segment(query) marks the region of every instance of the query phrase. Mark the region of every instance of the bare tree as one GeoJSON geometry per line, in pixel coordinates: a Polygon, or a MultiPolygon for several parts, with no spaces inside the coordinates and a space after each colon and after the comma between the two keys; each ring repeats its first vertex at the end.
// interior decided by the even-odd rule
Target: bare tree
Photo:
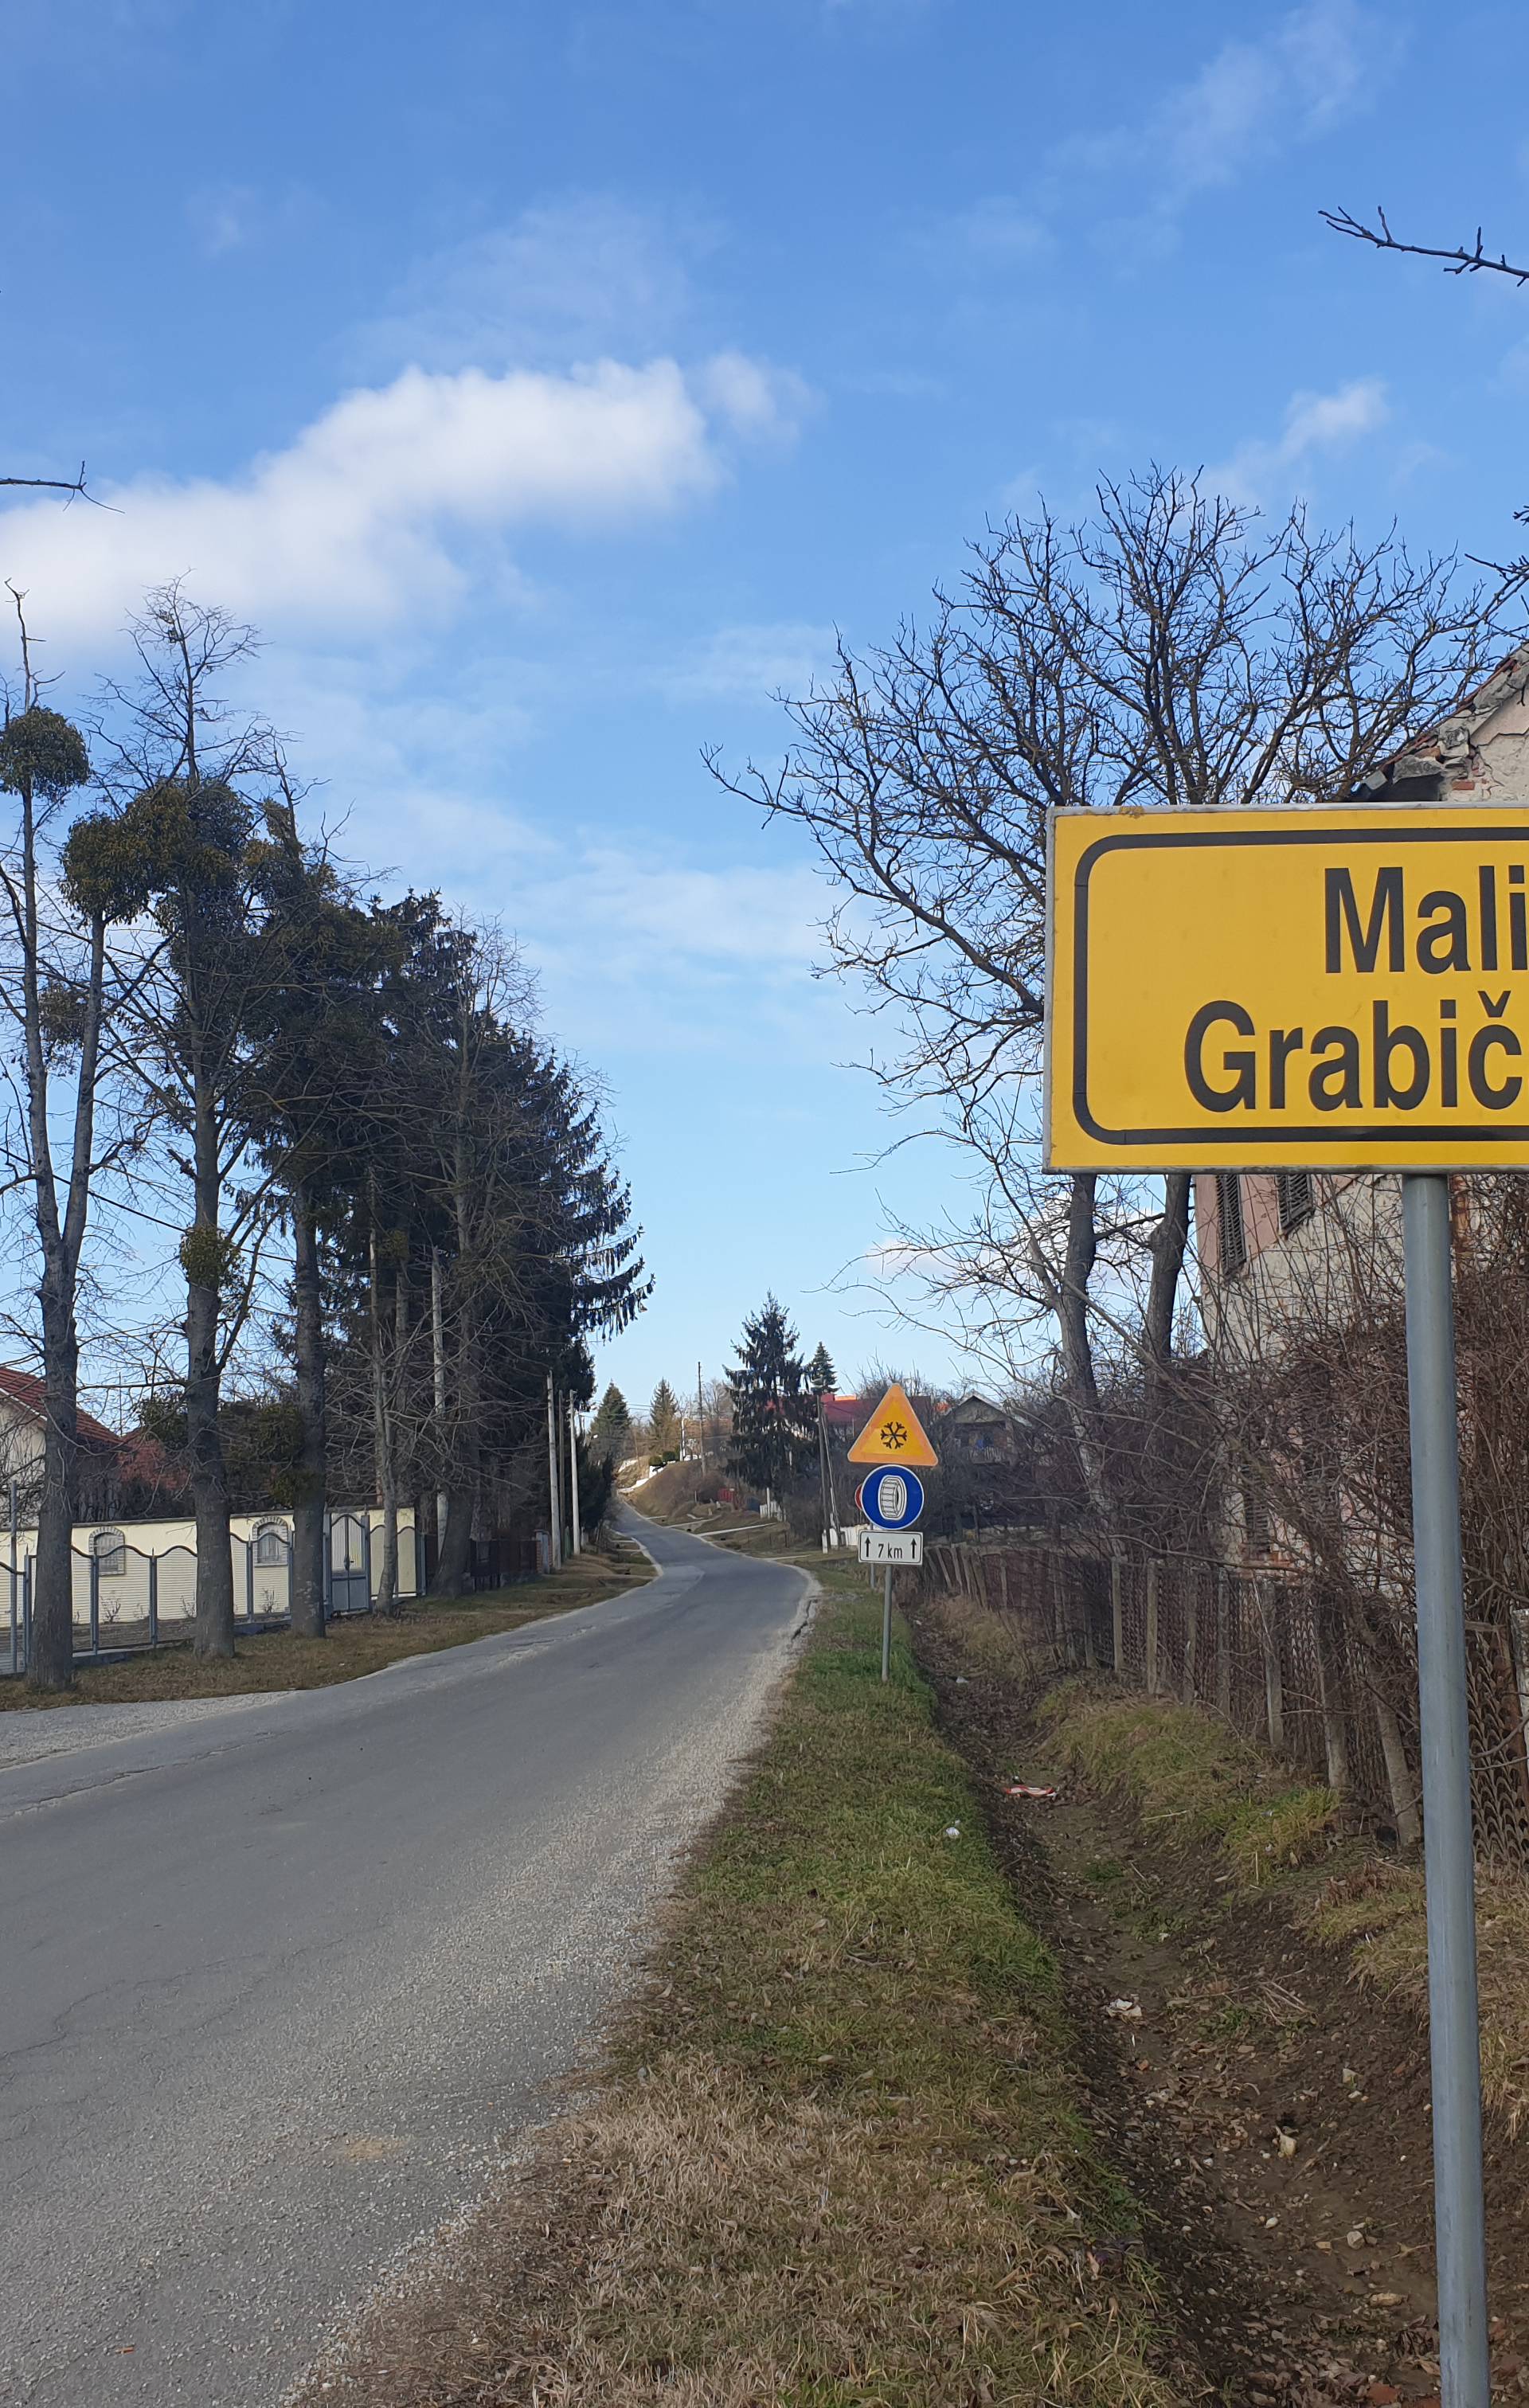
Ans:
{"type": "Polygon", "coordinates": [[[78,729],[41,699],[21,594],[11,587],[21,638],[21,706],[0,731],[0,786],[17,797],[18,820],[12,849],[0,867],[18,976],[0,982],[0,998],[15,1027],[20,1049],[20,1104],[11,1174],[30,1191],[41,1267],[38,1293],[44,1391],[43,1450],[29,1682],[46,1690],[73,1683],[72,1536],[76,1492],[79,1354],[77,1309],[81,1259],[95,1174],[96,1116],[106,974],[106,913],[98,908],[76,919],[46,874],[45,849],[56,844],[58,816],[92,775],[86,746],[78,729]],[[53,1125],[61,1072],[72,1063],[73,1095],[65,1169],[58,1173],[53,1125]]]}
{"type": "Polygon", "coordinates": [[[898,1107],[930,1107],[978,1163],[986,1201],[974,1221],[920,1240],[947,1291],[965,1278],[991,1297],[1004,1281],[1023,1312],[1053,1329],[1080,1453],[1095,1482],[1101,1459],[1090,1432],[1098,1393],[1093,1352],[1100,1271],[1110,1273],[1106,1310],[1148,1363],[1167,1361],[1188,1226],[1188,1178],[1173,1176],[1157,1197],[1089,1176],[1056,1182],[1039,1172],[1036,1092],[1043,1020],[1048,813],[1056,809],[1153,809],[1340,797],[1411,728],[1455,707],[1502,641],[1493,609],[1447,557],[1413,561],[1396,540],[1314,531],[1300,506],[1273,521],[1157,467],[1127,482],[1100,486],[1092,516],[1070,526],[1047,514],[989,531],[956,593],[937,593],[928,625],[906,624],[892,647],[858,656],[841,643],[834,675],[806,697],[785,701],[794,737],[782,767],[718,775],[730,791],[807,831],[844,895],[827,926],[833,966],[853,974],[898,1035],[892,1054],[871,1064],[898,1107]]]}
{"type": "Polygon", "coordinates": [[[303,982],[275,885],[295,837],[277,749],[264,724],[232,707],[220,692],[223,677],[255,651],[254,633],[172,585],[155,591],[132,630],[139,668],[134,684],[107,686],[96,742],[110,807],[76,824],[64,863],[76,896],[140,930],[146,955],[126,1020],[142,1088],[164,1132],[165,1165],[191,1205],[177,1251],[185,1281],[184,1435],[197,1532],[196,1652],[231,1656],[235,1627],[227,1472],[218,1418],[222,1382],[255,1300],[265,1245],[282,1214],[281,1155],[267,1146],[272,1101],[262,1043],[273,992],[303,982]]]}

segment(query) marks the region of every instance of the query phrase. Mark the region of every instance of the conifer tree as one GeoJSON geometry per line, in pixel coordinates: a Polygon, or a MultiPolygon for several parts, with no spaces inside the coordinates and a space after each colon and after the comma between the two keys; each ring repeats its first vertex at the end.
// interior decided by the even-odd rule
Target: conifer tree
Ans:
{"type": "Polygon", "coordinates": [[[630,1412],[620,1389],[613,1383],[607,1386],[594,1416],[589,1436],[589,1453],[592,1460],[620,1461],[628,1449],[632,1426],[630,1412]]]}
{"type": "Polygon", "coordinates": [[[733,1426],[728,1464],[743,1478],[783,1496],[811,1459],[816,1446],[816,1411],[797,1350],[798,1339],[774,1295],[768,1295],[760,1312],[745,1321],[738,1362],[729,1372],[733,1426]]]}
{"type": "Polygon", "coordinates": [[[807,1378],[808,1387],[816,1397],[836,1391],[836,1371],[825,1345],[821,1340],[807,1368],[807,1378]]]}
{"type": "Polygon", "coordinates": [[[678,1401],[668,1383],[661,1378],[654,1390],[650,1409],[650,1443],[651,1452],[656,1457],[678,1451],[680,1436],[680,1416],[678,1401]]]}

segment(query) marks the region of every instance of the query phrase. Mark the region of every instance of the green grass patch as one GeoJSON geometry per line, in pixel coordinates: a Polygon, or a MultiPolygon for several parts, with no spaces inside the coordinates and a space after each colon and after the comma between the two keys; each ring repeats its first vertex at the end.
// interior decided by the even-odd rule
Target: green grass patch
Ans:
{"type": "Polygon", "coordinates": [[[1145,1696],[1101,1696],[1086,1684],[1067,1682],[1043,1703],[1039,1716],[1066,1764],[1095,1785],[1126,1797],[1145,1823],[1190,1843],[1213,1844],[1240,1883],[1256,1885],[1322,1852],[1339,1803],[1331,1790],[1294,1779],[1290,1770],[1204,1711],[1145,1696]]]}
{"type": "Polygon", "coordinates": [[[1136,2243],[1134,2202],[1098,2157],[1079,2114],[1058,1967],[1016,1908],[961,1764],[934,1728],[931,1698],[899,1633],[889,1685],[879,1682],[879,1605],[850,1570],[828,1568],[822,1604],[764,1747],[681,1887],[649,1990],[626,2020],[609,2077],[593,2108],[553,2137],[560,2197],[519,2210],[508,2197],[452,2300],[434,2283],[408,2332],[391,2322],[363,2358],[325,2376],[322,2408],[1170,2408],[1203,2390],[1163,2374],[1152,2272],[1136,2243]],[[452,2349],[422,2347],[417,2328],[432,2317],[450,2324],[452,2349]],[[552,2232],[563,2237],[553,2273],[536,2254],[552,2232]]]}

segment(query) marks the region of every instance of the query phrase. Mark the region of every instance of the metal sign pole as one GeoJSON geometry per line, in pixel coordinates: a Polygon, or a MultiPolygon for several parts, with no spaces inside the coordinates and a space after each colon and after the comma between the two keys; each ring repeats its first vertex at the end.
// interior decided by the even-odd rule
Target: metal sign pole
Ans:
{"type": "Polygon", "coordinates": [[[1458,1436],[1448,1175],[1408,1174],[1402,1181],[1429,1978],[1436,2258],[1443,2408],[1489,2408],[1490,2389],[1469,1730],[1460,1522],[1458,1436]]]}
{"type": "Polygon", "coordinates": [[[889,1681],[891,1643],[893,1568],[889,1564],[885,1567],[881,1645],[881,1664],[880,1678],[883,1684],[889,1681]]]}

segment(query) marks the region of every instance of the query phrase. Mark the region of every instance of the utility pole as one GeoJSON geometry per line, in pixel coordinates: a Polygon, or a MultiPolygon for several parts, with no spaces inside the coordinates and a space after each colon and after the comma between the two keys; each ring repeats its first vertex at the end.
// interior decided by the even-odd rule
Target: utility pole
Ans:
{"type": "Polygon", "coordinates": [[[581,1540],[579,1475],[577,1446],[578,1439],[575,1400],[570,1393],[567,1403],[571,1498],[571,1528],[572,1551],[575,1557],[581,1553],[581,1540]]]}
{"type": "Polygon", "coordinates": [[[561,1541],[561,1523],[562,1504],[555,1398],[552,1373],[549,1371],[547,1378],[547,1414],[549,1466],[550,1526],[549,1541],[550,1569],[555,1571],[560,1568],[562,1558],[561,1541]]]}
{"type": "Polygon", "coordinates": [[[707,1469],[706,1440],[702,1381],[702,1366],[698,1360],[696,1368],[697,1423],[700,1466],[703,1475],[707,1469]]]}
{"type": "MultiPolygon", "coordinates": [[[[431,1247],[431,1295],[434,1416],[438,1463],[446,1463],[446,1366],[441,1262],[438,1248],[431,1247]]],[[[436,1498],[437,1562],[444,1539],[448,1512],[447,1491],[438,1488],[436,1498]]]]}

